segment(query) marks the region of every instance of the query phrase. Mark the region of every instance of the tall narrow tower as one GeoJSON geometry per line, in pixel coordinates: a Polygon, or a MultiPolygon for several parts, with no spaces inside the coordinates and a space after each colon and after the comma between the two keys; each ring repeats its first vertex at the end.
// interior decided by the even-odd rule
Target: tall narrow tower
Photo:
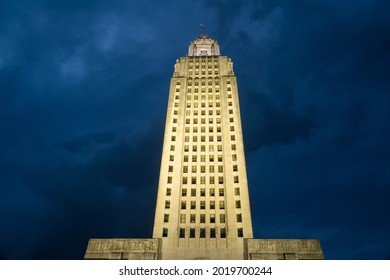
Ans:
{"type": "Polygon", "coordinates": [[[171,79],[156,208],[153,233],[153,238],[137,239],[126,238],[90,239],[85,255],[85,259],[324,259],[319,240],[299,239],[253,239],[249,198],[237,86],[231,59],[221,55],[218,43],[203,33],[200,37],[190,43],[188,55],[177,60],[174,69],[174,73],[171,79]]]}
{"type": "Polygon", "coordinates": [[[156,209],[154,225],[153,238],[162,238],[162,259],[243,259],[244,238],[253,238],[244,152],[237,85],[231,59],[225,56],[221,56],[218,43],[205,34],[190,43],[188,55],[177,60],[170,87],[156,209]]]}

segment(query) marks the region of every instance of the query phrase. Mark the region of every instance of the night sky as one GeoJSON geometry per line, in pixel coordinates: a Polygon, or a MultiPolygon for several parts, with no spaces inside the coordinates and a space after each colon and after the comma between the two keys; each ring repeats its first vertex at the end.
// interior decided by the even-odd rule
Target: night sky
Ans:
{"type": "Polygon", "coordinates": [[[390,1],[368,0],[345,1],[333,0],[262,1],[258,0],[150,1],[90,1],[17,0],[0,2],[0,259],[82,259],[89,238],[136,237],[151,238],[169,86],[175,60],[186,55],[189,43],[201,33],[200,22],[206,26],[206,32],[219,42],[222,54],[232,58],[238,82],[254,233],[256,238],[320,238],[326,259],[390,259],[390,1]]]}

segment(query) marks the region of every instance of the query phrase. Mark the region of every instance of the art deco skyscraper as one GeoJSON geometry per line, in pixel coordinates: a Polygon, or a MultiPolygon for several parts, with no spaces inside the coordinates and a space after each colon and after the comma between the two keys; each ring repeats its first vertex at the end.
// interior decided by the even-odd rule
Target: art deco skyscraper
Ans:
{"type": "Polygon", "coordinates": [[[90,239],[85,256],[86,259],[324,259],[319,240],[289,239],[253,239],[250,207],[237,84],[231,59],[221,55],[218,43],[205,34],[201,36],[190,43],[187,56],[177,60],[174,69],[174,73],[171,79],[157,199],[153,233],[153,238],[143,239],[116,238],[108,239],[90,239]]]}
{"type": "Polygon", "coordinates": [[[187,56],[177,60],[173,76],[171,80],[160,174],[153,238],[162,238],[162,259],[208,258],[217,259],[243,259],[244,238],[253,238],[244,152],[237,85],[231,59],[220,55],[219,43],[203,33],[199,38],[191,42],[187,56]]]}

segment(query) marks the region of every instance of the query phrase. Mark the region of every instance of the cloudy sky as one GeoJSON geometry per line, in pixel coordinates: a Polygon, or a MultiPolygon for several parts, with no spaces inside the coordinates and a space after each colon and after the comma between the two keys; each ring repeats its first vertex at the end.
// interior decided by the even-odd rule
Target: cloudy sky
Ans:
{"type": "Polygon", "coordinates": [[[199,23],[205,24],[207,32],[220,43],[222,54],[233,58],[239,89],[255,238],[319,238],[327,259],[390,259],[390,30],[390,1],[372,0],[341,1],[331,0],[263,1],[259,0],[149,1],[120,0],[116,1],[90,0],[81,1],[17,0],[0,2],[0,259],[82,259],[89,237],[151,237],[169,85],[175,59],[186,55],[189,42],[200,34],[199,23]]]}

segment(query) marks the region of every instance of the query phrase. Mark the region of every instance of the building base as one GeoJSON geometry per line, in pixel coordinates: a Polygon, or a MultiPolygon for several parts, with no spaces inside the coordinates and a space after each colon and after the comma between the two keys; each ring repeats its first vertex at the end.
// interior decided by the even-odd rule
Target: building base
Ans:
{"type": "MultiPolygon", "coordinates": [[[[242,259],[255,260],[319,260],[324,259],[324,257],[319,240],[305,239],[243,239],[244,245],[244,251],[242,255],[242,259]]],[[[133,260],[160,260],[162,255],[161,250],[161,239],[90,239],[88,245],[84,258],[87,259],[93,259],[118,260],[122,259],[133,260]]],[[[211,258],[200,258],[203,259],[213,259],[211,258]]]]}

